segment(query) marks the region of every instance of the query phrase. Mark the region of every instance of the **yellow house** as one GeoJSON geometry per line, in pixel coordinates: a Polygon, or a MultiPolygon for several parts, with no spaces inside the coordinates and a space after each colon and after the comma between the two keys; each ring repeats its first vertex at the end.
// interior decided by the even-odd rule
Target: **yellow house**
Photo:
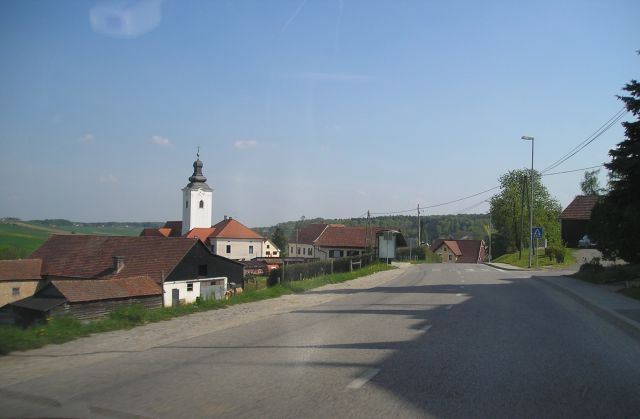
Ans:
{"type": "Polygon", "coordinates": [[[41,259],[23,259],[21,260],[0,260],[0,307],[13,302],[33,295],[37,288],[38,284],[41,280],[41,259]]]}

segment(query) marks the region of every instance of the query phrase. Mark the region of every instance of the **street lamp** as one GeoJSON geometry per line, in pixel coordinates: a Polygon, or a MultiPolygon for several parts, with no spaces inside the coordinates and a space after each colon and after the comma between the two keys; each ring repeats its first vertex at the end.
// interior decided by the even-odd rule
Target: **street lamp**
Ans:
{"type": "Polygon", "coordinates": [[[533,237],[533,181],[534,181],[533,177],[534,149],[534,137],[528,136],[522,136],[521,138],[522,140],[531,141],[531,161],[530,184],[530,198],[529,202],[530,222],[530,236],[529,255],[528,266],[530,270],[532,266],[532,259],[533,237]]]}

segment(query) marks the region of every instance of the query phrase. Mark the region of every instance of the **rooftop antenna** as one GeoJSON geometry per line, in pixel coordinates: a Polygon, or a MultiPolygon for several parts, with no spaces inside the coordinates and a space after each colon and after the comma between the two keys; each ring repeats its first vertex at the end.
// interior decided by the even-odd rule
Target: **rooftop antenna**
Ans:
{"type": "Polygon", "coordinates": [[[197,159],[199,159],[199,148],[200,148],[198,144],[197,151],[197,159]]]}

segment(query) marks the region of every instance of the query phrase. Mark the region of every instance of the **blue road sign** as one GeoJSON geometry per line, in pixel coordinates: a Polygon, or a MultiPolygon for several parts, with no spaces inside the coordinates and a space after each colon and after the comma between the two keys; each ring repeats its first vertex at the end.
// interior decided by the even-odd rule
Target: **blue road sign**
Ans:
{"type": "Polygon", "coordinates": [[[543,236],[543,228],[541,227],[533,227],[532,230],[532,234],[533,238],[542,238],[543,236]]]}

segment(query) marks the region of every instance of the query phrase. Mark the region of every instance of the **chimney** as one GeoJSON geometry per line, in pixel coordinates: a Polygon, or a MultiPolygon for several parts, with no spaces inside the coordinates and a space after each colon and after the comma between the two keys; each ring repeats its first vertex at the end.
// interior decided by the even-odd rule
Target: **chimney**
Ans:
{"type": "Polygon", "coordinates": [[[224,220],[227,220],[228,216],[227,218],[227,215],[224,215],[224,220]]]}
{"type": "Polygon", "coordinates": [[[124,267],[125,263],[124,262],[124,256],[114,256],[113,259],[113,268],[116,274],[120,272],[124,267]]]}

